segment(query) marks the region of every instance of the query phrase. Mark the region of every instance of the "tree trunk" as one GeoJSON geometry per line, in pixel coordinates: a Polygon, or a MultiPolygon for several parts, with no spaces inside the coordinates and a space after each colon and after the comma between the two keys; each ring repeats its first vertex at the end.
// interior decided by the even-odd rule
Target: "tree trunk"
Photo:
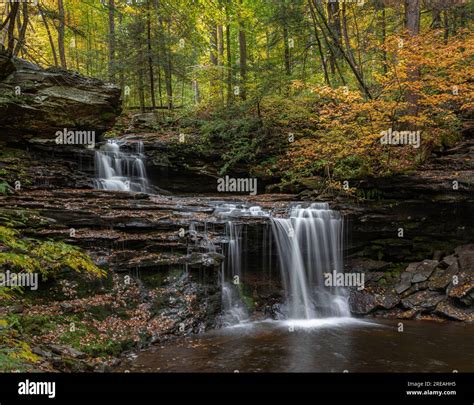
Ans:
{"type": "Polygon", "coordinates": [[[116,68],[115,63],[116,65],[115,58],[115,40],[116,42],[115,35],[115,0],[109,0],[108,8],[109,26],[109,39],[108,43],[109,47],[109,81],[114,83],[115,79],[115,72],[116,68]]]}
{"type": "Polygon", "coordinates": [[[319,36],[318,29],[315,12],[313,6],[312,1],[308,0],[310,11],[312,21],[313,25],[314,33],[317,44],[324,75],[325,81],[327,85],[331,86],[331,84],[329,78],[326,60],[323,50],[321,41],[319,36]]]}
{"type": "MultiPolygon", "coordinates": [[[[166,88],[168,107],[170,111],[173,107],[173,98],[172,75],[172,67],[171,52],[167,43],[165,40],[164,55],[165,55],[164,62],[165,84],[166,88]]],[[[167,28],[168,38],[172,37],[171,36],[170,27],[171,24],[168,20],[167,24],[167,28]]]]}
{"type": "MultiPolygon", "coordinates": [[[[239,12],[239,48],[240,70],[240,77],[241,81],[240,90],[240,95],[242,100],[246,100],[246,91],[247,69],[247,45],[245,29],[245,24],[239,12]]],[[[242,5],[242,0],[240,0],[240,4],[242,5]]]]}
{"type": "Polygon", "coordinates": [[[147,3],[147,56],[148,66],[150,85],[150,92],[152,107],[154,108],[156,107],[155,92],[155,86],[153,66],[152,50],[151,33],[151,21],[150,4],[150,0],[147,3]]]}
{"type": "Polygon", "coordinates": [[[12,53],[14,49],[15,45],[14,36],[14,32],[16,21],[17,14],[19,10],[19,2],[15,2],[11,4],[10,18],[8,27],[7,32],[7,50],[12,53]]]}
{"type": "MultiPolygon", "coordinates": [[[[410,36],[413,37],[417,36],[419,34],[420,26],[420,0],[405,0],[405,16],[406,28],[410,36]]],[[[418,97],[412,90],[408,90],[405,95],[406,100],[409,105],[408,113],[413,116],[416,115],[418,108],[417,106],[418,102],[418,97]]],[[[409,67],[408,76],[408,81],[411,82],[416,81],[419,77],[420,72],[416,69],[415,69],[409,67]]]]}
{"type": "MultiPolygon", "coordinates": [[[[337,46],[339,51],[342,56],[346,61],[357,80],[358,84],[361,89],[369,99],[373,99],[369,89],[363,79],[357,67],[351,60],[346,53],[340,42],[337,39],[337,35],[332,30],[328,22],[322,13],[319,9],[317,5],[317,0],[313,0],[315,7],[315,9],[323,23],[335,45],[337,46]]],[[[344,80],[342,74],[340,79],[344,80]]]]}
{"type": "Polygon", "coordinates": [[[67,64],[66,60],[64,43],[65,33],[65,17],[63,0],[58,0],[58,15],[59,19],[58,30],[58,47],[61,65],[62,68],[67,69],[67,64]]]}
{"type": "MultiPolygon", "coordinates": [[[[382,45],[385,46],[386,42],[386,10],[385,5],[382,1],[382,6],[381,4],[382,10],[382,45]]],[[[383,72],[386,74],[388,71],[388,65],[387,52],[384,48],[382,55],[383,61],[383,72]]]]}
{"type": "Polygon", "coordinates": [[[448,44],[449,34],[449,20],[448,11],[446,8],[443,12],[443,16],[444,34],[444,43],[447,44],[448,44]]]}
{"type": "Polygon", "coordinates": [[[291,76],[291,66],[290,55],[289,36],[288,29],[285,21],[284,23],[283,30],[284,50],[284,58],[285,72],[287,76],[291,76]]]}
{"type": "Polygon", "coordinates": [[[211,64],[215,66],[218,65],[218,44],[217,27],[215,23],[212,23],[210,29],[210,37],[209,35],[210,41],[210,60],[211,64]]]}
{"type": "Polygon", "coordinates": [[[18,27],[19,31],[19,36],[18,41],[13,52],[13,55],[16,56],[18,55],[24,44],[26,33],[27,28],[29,19],[28,18],[28,3],[24,2],[26,3],[23,3],[22,8],[23,20],[21,26],[18,27]]]}
{"type": "Polygon", "coordinates": [[[227,65],[227,104],[229,105],[231,104],[233,99],[232,84],[232,65],[231,42],[231,37],[230,26],[229,23],[226,27],[226,43],[227,65]]]}
{"type": "Polygon", "coordinates": [[[55,47],[53,38],[50,30],[49,25],[42,9],[39,3],[38,4],[38,9],[41,17],[45,26],[52,53],[55,67],[56,66],[58,66],[58,60],[55,47]]]}
{"type": "Polygon", "coordinates": [[[420,28],[420,0],[405,0],[405,8],[406,24],[406,28],[411,36],[415,36],[419,34],[420,28]]]}
{"type": "Polygon", "coordinates": [[[224,100],[224,89],[223,85],[225,80],[223,67],[225,62],[224,59],[224,32],[222,24],[218,24],[218,64],[220,68],[219,75],[219,89],[221,101],[223,104],[224,100]]]}

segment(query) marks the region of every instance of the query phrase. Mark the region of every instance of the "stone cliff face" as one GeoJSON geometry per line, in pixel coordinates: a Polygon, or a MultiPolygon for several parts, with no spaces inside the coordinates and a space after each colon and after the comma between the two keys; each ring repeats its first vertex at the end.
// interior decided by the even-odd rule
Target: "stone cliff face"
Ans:
{"type": "Polygon", "coordinates": [[[56,131],[66,128],[70,130],[93,131],[99,136],[113,125],[117,116],[121,112],[120,89],[112,84],[107,84],[99,80],[82,76],[76,73],[57,68],[44,69],[27,61],[15,58],[11,58],[4,52],[0,52],[0,126],[2,130],[0,134],[0,140],[19,141],[30,138],[54,139],[56,131]]]}

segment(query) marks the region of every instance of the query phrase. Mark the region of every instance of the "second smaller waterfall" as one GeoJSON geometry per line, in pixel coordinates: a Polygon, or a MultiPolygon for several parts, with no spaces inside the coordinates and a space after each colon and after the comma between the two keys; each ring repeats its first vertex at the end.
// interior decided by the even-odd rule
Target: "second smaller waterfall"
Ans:
{"type": "Polygon", "coordinates": [[[144,192],[148,192],[148,183],[145,165],[144,147],[142,142],[135,142],[126,146],[132,146],[132,150],[124,151],[120,148],[126,144],[118,141],[110,141],[101,147],[95,154],[95,163],[96,177],[94,180],[94,185],[96,189],[123,191],[144,192]]]}

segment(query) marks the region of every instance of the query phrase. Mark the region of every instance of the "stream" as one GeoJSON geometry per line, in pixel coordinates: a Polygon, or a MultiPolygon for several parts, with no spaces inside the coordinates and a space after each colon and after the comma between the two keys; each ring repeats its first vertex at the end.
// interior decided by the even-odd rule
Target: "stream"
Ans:
{"type": "Polygon", "coordinates": [[[472,339],[474,332],[474,325],[450,323],[442,325],[427,321],[404,321],[404,332],[398,332],[398,323],[394,321],[368,321],[351,318],[327,318],[307,321],[266,321],[245,324],[213,331],[200,335],[182,339],[146,350],[126,360],[118,371],[145,372],[343,372],[410,372],[474,372],[474,355],[472,339]]]}

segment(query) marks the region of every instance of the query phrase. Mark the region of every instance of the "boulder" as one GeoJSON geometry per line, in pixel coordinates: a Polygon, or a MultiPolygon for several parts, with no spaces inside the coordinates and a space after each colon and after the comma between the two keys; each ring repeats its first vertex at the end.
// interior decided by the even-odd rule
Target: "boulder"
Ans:
{"type": "Polygon", "coordinates": [[[406,271],[401,274],[400,278],[400,282],[395,288],[395,289],[398,295],[404,292],[410,288],[413,276],[414,275],[410,272],[406,271]]]}
{"type": "Polygon", "coordinates": [[[457,274],[459,270],[459,268],[457,260],[452,262],[452,263],[447,269],[443,269],[439,268],[435,270],[429,280],[428,287],[431,290],[445,291],[448,286],[453,280],[453,276],[457,274]]]}
{"type": "Polygon", "coordinates": [[[410,309],[415,309],[419,308],[429,310],[433,309],[442,301],[447,297],[434,291],[424,290],[415,293],[406,298],[402,299],[402,304],[405,308],[410,309]]]}
{"type": "Polygon", "coordinates": [[[416,269],[414,273],[414,275],[412,279],[412,283],[417,283],[426,281],[431,275],[435,269],[439,264],[439,262],[434,260],[425,260],[419,264],[416,269]]]}
{"type": "Polygon", "coordinates": [[[470,322],[474,321],[474,309],[470,308],[459,308],[446,301],[441,301],[437,306],[435,312],[440,315],[448,318],[460,321],[470,321],[470,322]]]}
{"type": "Polygon", "coordinates": [[[400,301],[398,297],[391,289],[365,289],[361,291],[355,290],[351,290],[349,300],[350,311],[355,314],[364,315],[369,313],[377,309],[390,309],[395,307],[400,301]]]}
{"type": "Polygon", "coordinates": [[[451,289],[449,289],[449,297],[456,299],[462,302],[464,305],[469,306],[472,304],[474,296],[474,278],[469,275],[463,274],[459,274],[458,281],[455,285],[454,282],[451,289]]]}
{"type": "Polygon", "coordinates": [[[70,130],[95,131],[96,137],[114,125],[116,117],[121,111],[120,88],[114,85],[105,83],[100,80],[86,77],[74,72],[56,68],[45,69],[24,60],[16,58],[11,59],[6,52],[0,50],[0,125],[1,129],[0,140],[18,140],[18,137],[25,138],[38,138],[54,140],[56,131],[65,129],[70,130]]]}

